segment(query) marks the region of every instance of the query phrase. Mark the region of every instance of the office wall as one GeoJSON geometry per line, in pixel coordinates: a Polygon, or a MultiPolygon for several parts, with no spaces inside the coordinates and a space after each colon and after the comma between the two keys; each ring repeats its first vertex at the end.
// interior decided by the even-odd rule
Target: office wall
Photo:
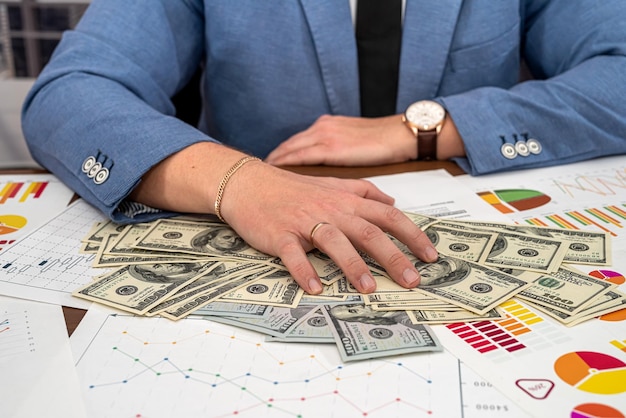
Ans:
{"type": "Polygon", "coordinates": [[[0,80],[0,168],[35,168],[39,167],[31,157],[24,140],[21,129],[20,120],[20,113],[21,105],[26,95],[32,84],[32,79],[15,79],[11,80],[0,80]]]}
{"type": "Polygon", "coordinates": [[[45,65],[65,30],[72,28],[80,18],[90,0],[0,0],[0,168],[39,168],[37,164],[30,156],[21,131],[20,114],[22,103],[35,78],[45,65]]]}

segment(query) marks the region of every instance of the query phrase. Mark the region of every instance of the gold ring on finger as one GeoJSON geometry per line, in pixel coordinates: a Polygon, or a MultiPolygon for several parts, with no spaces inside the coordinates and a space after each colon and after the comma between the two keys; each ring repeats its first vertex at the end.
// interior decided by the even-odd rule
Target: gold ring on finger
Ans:
{"type": "Polygon", "coordinates": [[[324,225],[328,225],[328,223],[326,222],[319,222],[311,229],[310,236],[310,241],[315,247],[314,240],[314,235],[320,227],[324,225]]]}

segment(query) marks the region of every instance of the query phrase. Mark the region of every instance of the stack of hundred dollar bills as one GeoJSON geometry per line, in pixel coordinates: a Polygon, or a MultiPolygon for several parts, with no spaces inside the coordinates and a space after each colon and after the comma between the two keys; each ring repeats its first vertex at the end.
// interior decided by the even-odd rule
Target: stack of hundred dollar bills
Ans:
{"type": "Polygon", "coordinates": [[[441,345],[427,324],[435,324],[506,319],[507,313],[497,306],[515,297],[568,326],[626,307],[626,296],[616,290],[617,285],[588,275],[574,268],[576,264],[611,265],[611,239],[606,233],[487,222],[448,220],[412,213],[406,213],[425,232],[441,255],[435,263],[422,263],[399,241],[392,239],[414,263],[423,278],[416,289],[405,289],[394,283],[374,260],[363,254],[377,282],[376,292],[367,295],[358,293],[330,258],[314,249],[308,255],[325,285],[322,295],[311,296],[304,293],[278,258],[260,252],[251,247],[229,226],[212,218],[179,217],[142,224],[122,225],[106,222],[95,225],[84,239],[81,251],[95,254],[94,265],[107,270],[89,284],[73,292],[74,296],[97,302],[138,315],[164,317],[175,321],[191,314],[267,334],[267,340],[289,342],[336,343],[344,362],[415,352],[441,350],[441,345]]]}

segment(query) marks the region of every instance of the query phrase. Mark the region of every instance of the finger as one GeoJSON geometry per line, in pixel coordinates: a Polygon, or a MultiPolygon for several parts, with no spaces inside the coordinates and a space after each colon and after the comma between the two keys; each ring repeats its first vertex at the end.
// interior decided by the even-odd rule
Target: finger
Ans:
{"type": "Polygon", "coordinates": [[[434,246],[423,231],[418,227],[401,211],[393,206],[374,204],[361,207],[357,214],[373,224],[377,225],[385,231],[394,236],[408,247],[410,251],[414,254],[421,260],[427,262],[432,262],[436,261],[438,257],[438,253],[434,246]]]}
{"type": "Polygon", "coordinates": [[[292,276],[301,287],[309,294],[315,295],[321,293],[323,289],[319,276],[309,260],[299,240],[294,237],[290,237],[284,239],[278,247],[277,254],[280,258],[292,276]]]}
{"type": "Polygon", "coordinates": [[[306,131],[304,131],[294,135],[276,147],[266,158],[266,162],[273,164],[281,164],[280,161],[286,156],[315,145],[316,139],[306,131]]]}
{"type": "Polygon", "coordinates": [[[372,183],[369,181],[361,179],[349,179],[325,178],[325,180],[333,183],[335,187],[344,190],[349,191],[363,198],[377,201],[389,205],[393,205],[395,201],[393,197],[385,193],[372,183]]]}
{"type": "Polygon", "coordinates": [[[280,153],[271,154],[266,158],[266,162],[275,165],[313,165],[327,163],[332,164],[332,161],[327,160],[328,152],[322,144],[315,144],[311,146],[293,149],[293,150],[286,152],[281,151],[280,153]]]}
{"type": "Polygon", "coordinates": [[[311,237],[312,243],[320,250],[328,255],[341,269],[350,283],[361,293],[372,293],[376,288],[376,283],[368,267],[362,258],[348,239],[336,226],[329,224],[324,224],[315,230],[311,237]]]}
{"type": "Polygon", "coordinates": [[[343,231],[346,235],[360,250],[364,251],[377,261],[385,270],[394,281],[405,288],[414,288],[420,283],[420,275],[414,265],[400,249],[391,240],[380,228],[360,218],[353,218],[347,222],[343,231]]]}

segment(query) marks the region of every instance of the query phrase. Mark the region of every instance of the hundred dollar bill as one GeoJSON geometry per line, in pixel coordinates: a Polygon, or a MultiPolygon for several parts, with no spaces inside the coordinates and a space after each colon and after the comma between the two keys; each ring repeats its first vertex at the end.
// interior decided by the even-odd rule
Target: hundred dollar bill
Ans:
{"type": "MultiPolygon", "coordinates": [[[[409,290],[401,286],[388,277],[375,270],[371,270],[372,276],[376,283],[376,292],[405,292],[409,290]]],[[[361,294],[343,275],[341,278],[333,283],[333,292],[337,295],[342,295],[361,294]]]]}
{"type": "Polygon", "coordinates": [[[423,230],[427,229],[430,226],[440,221],[438,220],[440,219],[426,215],[413,212],[404,211],[403,213],[410,219],[414,222],[413,223],[423,230]]]}
{"type": "Polygon", "coordinates": [[[609,291],[613,290],[618,285],[563,267],[556,272],[548,275],[543,275],[533,281],[531,286],[519,293],[519,298],[571,315],[576,314],[591,304],[597,299],[609,291]]]}
{"type": "Polygon", "coordinates": [[[224,317],[211,317],[212,321],[223,323],[281,338],[283,338],[298,321],[302,317],[312,310],[318,308],[310,306],[300,306],[295,308],[291,308],[272,306],[269,313],[265,316],[261,318],[246,318],[224,317]]]}
{"type": "Polygon", "coordinates": [[[568,245],[563,241],[519,234],[506,232],[499,232],[497,237],[491,249],[487,251],[479,262],[489,266],[501,268],[510,268],[535,271],[544,273],[548,273],[556,271],[562,263],[568,245]]]}
{"type": "Polygon", "coordinates": [[[600,309],[588,314],[583,313],[586,311],[581,312],[574,320],[566,324],[569,328],[570,327],[577,325],[583,322],[591,319],[600,317],[620,311],[626,311],[626,296],[618,300],[617,304],[610,306],[605,307],[604,309],[600,309]]]}
{"type": "Polygon", "coordinates": [[[322,293],[315,295],[303,294],[299,304],[307,304],[311,305],[320,304],[327,304],[346,301],[348,299],[348,295],[339,295],[334,292],[334,285],[327,285],[322,287],[322,293]]]}
{"type": "Polygon", "coordinates": [[[92,265],[97,268],[102,268],[115,267],[136,264],[145,264],[177,262],[194,262],[199,260],[201,256],[189,255],[185,255],[181,253],[174,255],[166,253],[161,253],[153,252],[153,254],[146,254],[139,251],[134,254],[127,253],[115,254],[111,251],[119,237],[113,234],[109,234],[104,239],[98,249],[92,265]]]}
{"type": "Polygon", "coordinates": [[[439,259],[432,263],[416,262],[415,265],[421,276],[421,283],[416,289],[426,294],[479,314],[484,314],[529,286],[528,282],[522,279],[479,264],[451,257],[440,255],[439,259]]]}
{"type": "Polygon", "coordinates": [[[548,231],[554,238],[564,240],[568,245],[564,259],[564,263],[581,264],[604,265],[611,265],[612,261],[612,249],[610,236],[608,233],[587,231],[569,230],[549,229],[548,231]]]}
{"type": "Polygon", "coordinates": [[[564,257],[563,263],[602,265],[610,265],[612,249],[610,235],[605,232],[587,231],[553,228],[525,226],[517,226],[519,232],[525,232],[532,235],[561,240],[568,244],[564,257]]]}
{"type": "Polygon", "coordinates": [[[322,343],[335,343],[334,337],[325,317],[318,306],[312,306],[310,311],[294,323],[287,331],[283,337],[267,336],[265,341],[282,342],[322,343]]]}
{"type": "Polygon", "coordinates": [[[303,295],[304,291],[287,271],[281,270],[275,270],[275,271],[246,285],[220,297],[219,301],[224,302],[247,303],[253,303],[265,305],[288,307],[295,308],[303,295]]]}
{"type": "Polygon", "coordinates": [[[417,311],[421,310],[436,311],[445,311],[449,312],[458,311],[464,311],[464,309],[453,305],[449,304],[445,306],[436,306],[432,307],[428,306],[410,305],[383,304],[378,304],[376,305],[368,305],[375,311],[389,312],[394,311],[417,311]]]}
{"type": "MultiPolygon", "coordinates": [[[[364,303],[361,294],[347,295],[339,295],[327,296],[324,292],[320,295],[309,295],[305,294],[301,299],[300,304],[316,305],[327,304],[327,305],[338,304],[343,304],[364,303]]],[[[332,289],[332,286],[328,286],[328,287],[332,289]]]]}
{"type": "Polygon", "coordinates": [[[126,226],[126,224],[122,224],[116,223],[110,220],[105,221],[96,223],[89,232],[82,240],[84,242],[89,242],[98,244],[102,242],[105,236],[112,234],[119,234],[126,226]]]}
{"type": "Polygon", "coordinates": [[[452,323],[478,321],[501,319],[506,316],[497,308],[489,310],[485,315],[479,315],[466,310],[458,311],[435,311],[421,310],[407,311],[408,316],[414,324],[435,324],[452,323]]]}
{"type": "Polygon", "coordinates": [[[430,328],[424,325],[416,325],[411,322],[406,312],[376,312],[366,305],[360,304],[353,305],[324,305],[320,308],[325,316],[335,339],[341,357],[344,362],[384,357],[417,352],[432,351],[441,351],[443,348],[430,328]]]}
{"type": "MultiPolygon", "coordinates": [[[[333,260],[325,254],[318,250],[313,250],[306,255],[315,269],[321,280],[324,285],[329,285],[338,280],[343,276],[343,273],[333,260]]],[[[278,258],[271,261],[283,270],[287,270],[282,261],[278,258]]]]}
{"type": "Polygon", "coordinates": [[[605,313],[608,311],[619,310],[623,308],[626,301],[626,296],[617,290],[609,291],[595,300],[588,306],[576,314],[570,314],[556,310],[550,307],[544,306],[527,301],[529,305],[534,307],[550,316],[560,322],[567,325],[575,321],[578,322],[582,319],[586,320],[605,313]]]}
{"type": "Polygon", "coordinates": [[[606,232],[573,230],[567,229],[544,227],[529,225],[515,225],[491,222],[469,221],[453,221],[452,223],[467,225],[473,228],[490,229],[496,231],[507,231],[565,241],[568,245],[563,262],[578,264],[610,265],[612,252],[611,239],[610,235],[606,232]]]}
{"type": "Polygon", "coordinates": [[[203,316],[217,316],[244,317],[256,318],[265,316],[270,312],[270,307],[265,305],[225,302],[213,301],[194,311],[194,315],[203,316]]]}
{"type": "Polygon", "coordinates": [[[270,263],[274,258],[251,247],[230,227],[221,223],[167,219],[161,219],[156,221],[146,233],[136,242],[135,247],[149,250],[175,252],[184,252],[190,254],[208,255],[242,259],[253,261],[270,263]]]}
{"type": "Polygon", "coordinates": [[[73,292],[74,296],[121,309],[136,314],[144,314],[151,308],[174,294],[181,288],[194,281],[198,276],[202,275],[207,266],[203,263],[179,263],[163,264],[157,263],[155,264],[133,265],[124,267],[120,269],[104,275],[95,281],[73,292]]]}
{"type": "Polygon", "coordinates": [[[488,231],[460,230],[462,229],[446,228],[435,224],[430,226],[424,231],[437,250],[443,254],[470,261],[478,262],[483,254],[492,247],[497,236],[497,232],[488,231]]]}
{"type": "Polygon", "coordinates": [[[172,258],[176,258],[180,259],[187,258],[208,258],[208,256],[186,254],[178,252],[173,252],[157,251],[141,249],[135,247],[136,242],[146,233],[151,226],[149,223],[144,223],[138,224],[129,225],[121,231],[115,240],[113,240],[111,247],[104,249],[104,254],[111,256],[120,256],[125,255],[142,256],[147,259],[151,256],[156,257],[162,257],[166,256],[172,258]]]}
{"type": "Polygon", "coordinates": [[[97,254],[100,247],[100,243],[88,242],[81,242],[80,253],[87,254],[97,254]]]}
{"type": "Polygon", "coordinates": [[[435,304],[431,305],[414,304],[404,303],[387,303],[373,304],[367,305],[376,311],[412,311],[417,310],[440,311],[463,311],[464,309],[458,306],[443,302],[443,303],[436,305],[435,304]]]}
{"type": "Polygon", "coordinates": [[[369,305],[387,303],[422,304],[426,305],[437,304],[445,304],[441,300],[418,291],[414,290],[404,289],[404,292],[379,292],[363,295],[364,303],[369,305]]]}
{"type": "Polygon", "coordinates": [[[218,262],[216,261],[206,263],[212,267],[206,269],[202,275],[198,277],[192,282],[181,288],[174,294],[146,312],[146,316],[152,316],[196,298],[198,296],[218,287],[223,285],[227,280],[229,282],[237,277],[246,276],[252,271],[256,271],[258,268],[257,264],[241,261],[235,261],[227,260],[218,262]]]}
{"type": "Polygon", "coordinates": [[[164,317],[175,321],[183,318],[197,310],[208,303],[233,290],[245,285],[254,280],[276,270],[272,267],[266,267],[263,269],[257,269],[244,271],[227,281],[220,282],[220,285],[213,287],[206,291],[169,308],[165,311],[161,311],[160,315],[164,317]]]}

